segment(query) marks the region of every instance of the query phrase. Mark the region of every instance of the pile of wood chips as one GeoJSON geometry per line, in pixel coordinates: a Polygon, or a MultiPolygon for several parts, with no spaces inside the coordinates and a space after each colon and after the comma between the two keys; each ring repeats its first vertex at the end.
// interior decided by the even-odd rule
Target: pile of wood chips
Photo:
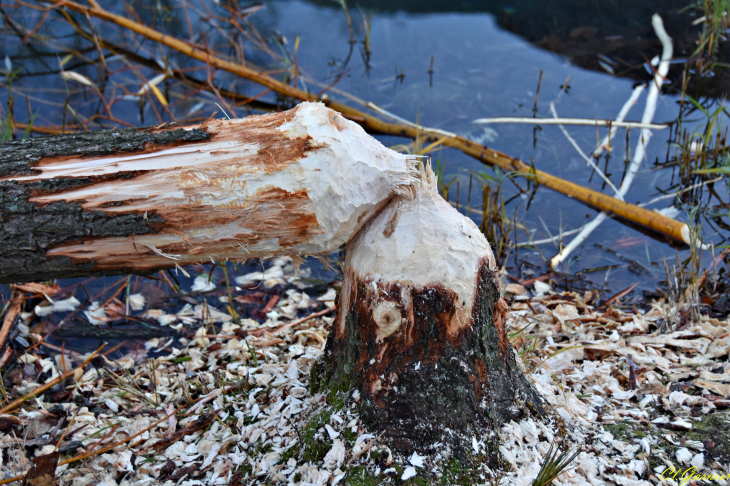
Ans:
{"type": "MultiPolygon", "coordinates": [[[[91,324],[103,325],[112,313],[126,312],[189,332],[189,338],[155,338],[113,361],[99,355],[83,368],[76,368],[92,354],[62,353],[41,345],[19,357],[12,395],[31,398],[0,416],[1,480],[24,475],[39,457],[59,452],[59,466],[50,472],[61,485],[114,485],[351,484],[366,477],[375,482],[361,484],[410,484],[424,477],[436,484],[449,484],[448,461],[453,459],[451,451],[440,447],[403,456],[390,450],[362,425],[353,405],[359,398],[357,392],[337,408],[322,395],[309,392],[310,368],[321,356],[333,314],[335,292],[332,287],[317,297],[309,295],[290,258],[278,258],[265,271],[237,278],[238,288],[286,286],[282,297],[265,305],[266,322],[244,319],[236,324],[227,310],[227,297],[219,297],[219,304],[185,305],[175,313],[147,308],[145,294],[131,294],[124,303],[81,307],[74,297],[49,302],[19,316],[21,332],[29,342],[36,339],[26,326],[37,316],[55,312],[84,312],[91,324]],[[55,380],[59,382],[42,395],[36,389],[55,380]],[[315,314],[319,316],[304,321],[298,316],[315,314]]],[[[604,484],[637,485],[659,483],[665,467],[711,474],[730,474],[730,380],[728,320],[706,319],[673,332],[676,308],[658,301],[646,312],[597,307],[594,294],[555,292],[538,280],[529,289],[513,284],[504,286],[513,310],[508,325],[510,338],[526,372],[555,412],[547,419],[505,424],[501,432],[505,471],[483,468],[469,473],[474,484],[531,485],[552,443],[581,452],[554,484],[604,484]]],[[[217,287],[204,275],[194,281],[198,291],[217,287]]],[[[484,443],[474,436],[472,445],[477,455],[484,443]]]]}

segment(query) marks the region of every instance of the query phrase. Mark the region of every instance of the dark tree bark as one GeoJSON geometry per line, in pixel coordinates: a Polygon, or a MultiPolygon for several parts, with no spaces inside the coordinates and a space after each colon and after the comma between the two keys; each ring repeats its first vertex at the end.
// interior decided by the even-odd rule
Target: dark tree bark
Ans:
{"type": "Polygon", "coordinates": [[[346,242],[388,199],[418,179],[415,161],[384,147],[358,126],[320,104],[306,103],[286,112],[234,120],[214,120],[195,126],[166,126],[141,129],[113,130],[31,139],[0,144],[0,284],[56,278],[149,272],[177,265],[283,254],[312,254],[332,251],[346,242]]]}
{"type": "Polygon", "coordinates": [[[25,139],[0,144],[0,284],[63,277],[127,273],[125,268],[95,271],[93,262],[73,262],[69,257],[47,258],[47,251],[68,242],[89,238],[118,237],[156,233],[163,219],[153,211],[145,218],[135,211],[108,214],[102,211],[87,210],[78,202],[58,202],[47,204],[39,204],[32,201],[34,196],[60,193],[101,183],[111,183],[115,180],[134,177],[134,173],[115,173],[107,176],[77,177],[62,177],[26,182],[13,179],[22,176],[30,176],[39,172],[33,168],[43,159],[77,157],[101,157],[119,154],[161,150],[170,146],[209,140],[211,134],[202,128],[188,130],[170,127],[159,131],[151,129],[137,129],[107,130],[77,134],[25,139]]]}
{"type": "Polygon", "coordinates": [[[480,452],[489,463],[497,464],[499,442],[498,431],[501,425],[529,414],[543,415],[543,402],[519,369],[505,330],[506,303],[501,298],[493,256],[486,241],[474,224],[451,207],[431,187],[419,191],[413,200],[403,199],[395,200],[367,224],[348,245],[344,279],[338,302],[338,313],[326,345],[324,360],[313,372],[314,388],[355,393],[363,420],[399,450],[426,450],[435,443],[449,444],[462,456],[472,454],[472,438],[485,441],[488,450],[480,452]]]}

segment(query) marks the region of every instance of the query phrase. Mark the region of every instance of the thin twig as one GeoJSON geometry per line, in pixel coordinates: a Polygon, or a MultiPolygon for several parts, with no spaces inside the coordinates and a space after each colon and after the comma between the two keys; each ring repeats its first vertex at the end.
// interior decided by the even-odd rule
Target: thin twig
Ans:
{"type": "Polygon", "coordinates": [[[585,227],[581,225],[581,227],[563,232],[556,236],[539,240],[531,240],[528,244],[528,242],[518,243],[514,246],[518,247],[527,246],[532,246],[557,242],[565,236],[568,236],[579,232],[585,227]]]}
{"type": "Polygon", "coordinates": [[[580,126],[615,127],[636,128],[658,130],[666,129],[670,125],[638,122],[627,122],[618,120],[592,119],[570,118],[552,118],[510,117],[493,117],[491,118],[482,118],[474,120],[473,123],[478,124],[496,124],[500,123],[519,124],[552,125],[573,125],[580,126]]]}
{"type": "Polygon", "coordinates": [[[646,87],[646,84],[640,84],[634,88],[630,97],[624,105],[617,116],[615,121],[612,122],[611,127],[608,134],[598,143],[597,148],[593,151],[593,156],[597,158],[600,157],[604,149],[608,150],[615,134],[619,127],[619,122],[623,122],[629,111],[636,103],[640,95],[646,87]]]}
{"type": "Polygon", "coordinates": [[[119,424],[115,424],[107,434],[105,434],[102,438],[87,449],[87,450],[83,451],[83,454],[87,454],[91,453],[94,449],[102,443],[110,436],[114,433],[119,426],[119,424]]]}
{"type": "MultiPolygon", "coordinates": [[[[577,143],[567,131],[562,124],[557,124],[564,135],[579,154],[599,175],[615,193],[617,198],[618,199],[623,201],[623,197],[620,195],[618,190],[613,183],[595,163],[593,159],[585,154],[577,143]]],[[[561,120],[558,116],[554,102],[550,102],[550,109],[554,117],[554,120],[561,120]]]]}
{"type": "Polygon", "coordinates": [[[291,321],[277,328],[272,328],[272,330],[278,333],[292,328],[302,323],[314,318],[320,317],[337,310],[337,305],[331,307],[302,318],[291,321]]]}
{"type": "Polygon", "coordinates": [[[4,368],[10,360],[12,356],[13,352],[13,350],[11,347],[7,347],[5,351],[0,359],[0,369],[4,368]]]}
{"type": "Polygon", "coordinates": [[[349,465],[360,457],[371,449],[381,438],[385,432],[384,430],[379,436],[373,439],[359,452],[353,455],[351,459],[347,463],[347,467],[349,465]]]}
{"type": "Polygon", "coordinates": [[[693,190],[703,186],[723,180],[722,176],[715,179],[709,180],[694,184],[681,190],[674,193],[669,194],[665,194],[658,196],[647,202],[639,204],[640,207],[644,207],[663,200],[668,199],[673,199],[682,194],[693,190]]]}
{"type": "Polygon", "coordinates": [[[80,410],[80,407],[79,410],[78,408],[69,422],[64,432],[58,441],[54,449],[54,451],[58,450],[59,447],[68,433],[72,424],[73,424],[77,417],[80,410]]]}
{"type": "Polygon", "coordinates": [[[366,106],[371,109],[389,117],[411,127],[415,128],[424,132],[429,132],[443,135],[446,137],[459,137],[456,133],[434,128],[428,128],[419,124],[411,122],[388,111],[372,102],[367,102],[366,106]]]}

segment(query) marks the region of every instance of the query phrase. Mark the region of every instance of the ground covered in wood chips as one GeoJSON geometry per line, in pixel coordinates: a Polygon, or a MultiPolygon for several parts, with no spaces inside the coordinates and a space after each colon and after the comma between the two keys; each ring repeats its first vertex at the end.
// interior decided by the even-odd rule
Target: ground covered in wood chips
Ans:
{"type": "MultiPolygon", "coordinates": [[[[730,474],[730,379],[728,319],[703,317],[700,323],[680,322],[676,306],[657,301],[645,310],[599,306],[597,295],[555,291],[538,279],[526,288],[517,284],[504,285],[506,296],[511,302],[510,337],[526,373],[554,410],[551,419],[507,424],[501,430],[503,470],[467,469],[446,449],[400,456],[362,426],[353,406],[360,395],[311,394],[309,383],[310,370],[322,353],[335,306],[335,287],[323,288],[313,296],[290,258],[280,258],[266,264],[266,271],[236,277],[235,287],[213,300],[187,302],[177,310],[149,308],[144,292],[84,306],[74,297],[47,300],[19,315],[19,336],[31,342],[37,338],[28,326],[39,316],[67,312],[83,312],[89,324],[101,327],[121,313],[179,331],[178,337],[153,338],[115,359],[99,356],[45,393],[37,393],[15,410],[0,416],[0,480],[24,474],[35,457],[59,451],[61,464],[55,473],[60,485],[172,485],[337,484],[364,485],[393,484],[532,484],[552,444],[579,452],[572,465],[555,480],[555,485],[592,484],[685,484],[691,474],[730,474]],[[258,290],[282,288],[281,298],[265,301],[261,320],[232,316],[229,297],[248,302],[258,290]],[[86,458],[66,464],[62,461],[86,454],[86,458]],[[303,321],[299,316],[315,314],[319,317],[303,321]]],[[[39,345],[18,357],[18,364],[3,377],[5,401],[28,394],[82,363],[89,355],[39,345]]],[[[200,275],[192,286],[195,293],[215,291],[216,283],[200,275]]],[[[484,444],[479,436],[472,439],[474,458],[478,458],[484,444]]],[[[39,288],[24,287],[15,291],[38,292],[39,288]]]]}

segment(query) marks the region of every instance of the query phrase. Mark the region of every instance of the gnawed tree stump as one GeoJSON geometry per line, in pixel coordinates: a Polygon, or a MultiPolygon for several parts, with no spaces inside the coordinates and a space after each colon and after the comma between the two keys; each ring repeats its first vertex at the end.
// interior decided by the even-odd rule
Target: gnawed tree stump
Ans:
{"type": "Polygon", "coordinates": [[[0,283],[94,275],[148,272],[181,264],[277,255],[315,254],[337,250],[394,195],[407,190],[419,177],[415,160],[384,147],[359,126],[320,104],[304,103],[286,112],[234,120],[214,120],[197,125],[104,131],[32,139],[0,144],[0,283]]]}
{"type": "Polygon", "coordinates": [[[487,460],[497,460],[498,426],[527,412],[542,413],[541,401],[518,368],[504,329],[505,303],[501,300],[493,255],[487,242],[472,221],[462,216],[437,194],[435,177],[428,167],[418,171],[414,159],[387,149],[353,123],[319,104],[305,103],[288,112],[230,121],[215,120],[195,126],[120,130],[30,140],[0,145],[0,283],[78,276],[151,271],[180,264],[281,255],[314,254],[331,251],[348,241],[345,277],[339,299],[338,314],[326,346],[325,364],[314,384],[359,394],[363,418],[373,429],[380,430],[395,448],[406,450],[446,442],[463,452],[470,449],[474,436],[488,443],[487,460]]]}
{"type": "Polygon", "coordinates": [[[499,439],[497,433],[503,423],[530,413],[543,414],[542,401],[519,369],[505,331],[506,303],[501,299],[494,258],[488,243],[474,223],[454,209],[437,194],[434,174],[429,169],[425,181],[413,196],[395,198],[348,243],[344,279],[338,301],[338,312],[326,346],[324,360],[313,372],[314,388],[351,392],[357,397],[364,421],[373,429],[382,432],[391,445],[400,450],[427,449],[436,443],[450,444],[463,453],[472,450],[472,437],[487,442],[486,459],[494,464],[498,456],[499,439]]]}

